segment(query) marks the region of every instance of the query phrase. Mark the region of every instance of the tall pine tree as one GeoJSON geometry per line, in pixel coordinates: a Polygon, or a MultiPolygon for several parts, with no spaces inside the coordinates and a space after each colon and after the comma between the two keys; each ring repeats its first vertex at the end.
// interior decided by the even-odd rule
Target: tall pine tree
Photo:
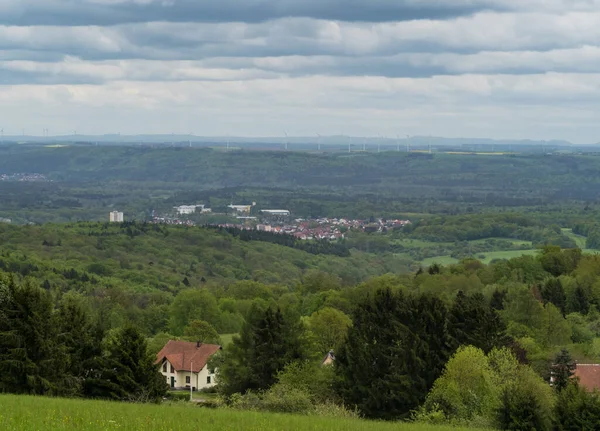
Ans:
{"type": "Polygon", "coordinates": [[[306,359],[307,355],[302,344],[302,338],[304,329],[300,321],[294,316],[284,316],[280,309],[273,310],[272,308],[262,309],[254,304],[239,337],[235,338],[230,348],[225,351],[218,365],[219,371],[219,385],[224,394],[243,393],[249,390],[266,390],[275,382],[277,374],[288,364],[297,360],[306,359]]]}
{"type": "Polygon", "coordinates": [[[358,306],[354,314],[353,326],[349,329],[347,339],[336,356],[335,368],[339,379],[339,393],[346,403],[359,409],[366,417],[391,420],[405,417],[424,400],[435,379],[439,376],[448,358],[449,340],[446,324],[447,311],[443,303],[435,298],[427,297],[416,298],[384,288],[358,306]]]}
{"type": "Polygon", "coordinates": [[[166,394],[167,386],[163,376],[159,373],[159,366],[154,364],[154,356],[148,352],[146,340],[139,330],[131,325],[119,330],[110,344],[107,356],[96,359],[93,367],[88,370],[88,376],[84,382],[84,389],[87,396],[98,398],[116,399],[134,401],[156,401],[160,399],[166,394]]]}
{"type": "Polygon", "coordinates": [[[40,395],[47,394],[61,395],[65,386],[64,382],[66,371],[67,354],[64,347],[58,343],[57,329],[53,316],[54,303],[50,293],[28,282],[18,286],[14,280],[5,278],[0,281],[0,360],[0,390],[10,392],[40,395]]]}
{"type": "Polygon", "coordinates": [[[456,350],[460,346],[465,346],[469,345],[477,347],[488,353],[495,347],[500,347],[504,342],[504,333],[505,327],[496,311],[492,309],[482,294],[478,293],[468,296],[460,290],[449,313],[449,329],[452,339],[452,350],[456,350]]]}

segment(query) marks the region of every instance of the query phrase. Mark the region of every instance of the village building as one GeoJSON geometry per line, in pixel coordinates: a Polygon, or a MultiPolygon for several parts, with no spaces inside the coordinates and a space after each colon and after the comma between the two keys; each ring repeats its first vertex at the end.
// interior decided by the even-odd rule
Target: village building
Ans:
{"type": "Polygon", "coordinates": [[[212,387],[216,385],[216,379],[215,370],[209,368],[208,365],[209,358],[222,349],[220,345],[206,344],[199,342],[191,342],[170,340],[157,355],[155,363],[160,365],[160,371],[170,388],[175,389],[190,389],[190,385],[194,391],[200,390],[212,387]]]}
{"type": "Polygon", "coordinates": [[[579,379],[579,384],[587,390],[590,391],[596,390],[600,390],[600,364],[576,364],[576,368],[574,371],[574,377],[579,379]]]}

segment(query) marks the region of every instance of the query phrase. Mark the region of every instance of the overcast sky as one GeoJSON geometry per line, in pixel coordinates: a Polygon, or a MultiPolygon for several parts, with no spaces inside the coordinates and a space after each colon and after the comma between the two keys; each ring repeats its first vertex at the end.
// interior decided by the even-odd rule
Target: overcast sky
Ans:
{"type": "Polygon", "coordinates": [[[5,135],[25,133],[41,135],[44,128],[52,135],[76,132],[84,134],[190,133],[207,136],[234,136],[331,135],[382,136],[428,135],[454,137],[565,139],[579,144],[600,142],[600,0],[0,0],[0,125],[5,135]]]}

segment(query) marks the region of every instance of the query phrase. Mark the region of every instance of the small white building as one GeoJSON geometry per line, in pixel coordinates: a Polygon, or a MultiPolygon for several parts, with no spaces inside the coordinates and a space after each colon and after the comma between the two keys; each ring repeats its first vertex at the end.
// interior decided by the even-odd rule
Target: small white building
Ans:
{"type": "Polygon", "coordinates": [[[109,221],[112,222],[122,222],[124,221],[124,217],[123,212],[113,211],[109,213],[109,221]]]}
{"type": "Polygon", "coordinates": [[[248,214],[251,212],[251,208],[256,204],[254,203],[251,205],[228,205],[228,208],[232,209],[235,212],[243,214],[248,214]]]}
{"type": "Polygon", "coordinates": [[[266,215],[275,216],[290,216],[290,211],[288,210],[262,210],[261,213],[266,215]]]}
{"type": "Polygon", "coordinates": [[[181,205],[173,208],[177,211],[178,215],[187,215],[192,214],[199,210],[201,212],[205,212],[205,205],[181,205]]]}
{"type": "Polygon", "coordinates": [[[169,387],[173,389],[189,389],[191,385],[193,390],[199,390],[212,387],[216,385],[216,379],[215,370],[209,369],[207,363],[210,357],[222,349],[219,345],[170,340],[157,355],[156,364],[160,364],[160,372],[164,376],[169,387]]]}

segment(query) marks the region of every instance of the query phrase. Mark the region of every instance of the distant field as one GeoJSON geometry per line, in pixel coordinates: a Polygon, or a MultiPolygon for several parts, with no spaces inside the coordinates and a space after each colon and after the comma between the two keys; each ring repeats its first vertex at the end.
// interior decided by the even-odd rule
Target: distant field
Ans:
{"type": "Polygon", "coordinates": [[[404,239],[393,240],[392,242],[403,246],[407,248],[420,248],[431,247],[448,246],[448,247],[454,244],[450,242],[434,242],[408,238],[404,239]]]}
{"type": "Polygon", "coordinates": [[[578,235],[574,233],[573,233],[572,229],[564,228],[562,230],[563,234],[573,239],[576,243],[579,248],[584,249],[585,249],[586,245],[586,240],[588,239],[584,236],[578,235]]]}
{"type": "Polygon", "coordinates": [[[496,240],[509,241],[512,245],[517,246],[525,246],[532,247],[532,243],[533,242],[524,240],[508,238],[494,237],[490,238],[488,238],[470,241],[468,242],[475,244],[484,243],[489,240],[496,240]]]}
{"type": "Polygon", "coordinates": [[[479,260],[486,264],[490,262],[495,259],[510,259],[522,256],[523,255],[534,255],[539,251],[535,250],[513,250],[509,251],[501,251],[481,253],[486,257],[479,260]]]}
{"type": "Polygon", "coordinates": [[[130,431],[150,430],[193,431],[199,430],[222,431],[284,431],[291,430],[306,431],[310,430],[353,431],[459,431],[459,428],[453,428],[425,425],[373,422],[361,420],[308,416],[300,416],[206,409],[185,404],[179,405],[145,405],[36,397],[0,395],[0,429],[4,431],[48,431],[63,430],[102,431],[115,429],[130,431]]]}
{"type": "Polygon", "coordinates": [[[445,265],[443,266],[455,264],[459,262],[459,260],[454,258],[450,256],[438,256],[436,257],[428,258],[421,261],[420,264],[425,267],[428,267],[434,264],[443,265],[445,265]]]}
{"type": "MultiPolygon", "coordinates": [[[[535,255],[538,250],[510,250],[508,251],[485,252],[480,254],[486,257],[482,258],[478,257],[479,255],[475,256],[475,258],[486,264],[490,263],[493,259],[510,259],[524,255],[535,255]]],[[[422,266],[427,267],[435,263],[442,265],[449,265],[458,263],[460,261],[450,256],[439,256],[437,257],[427,258],[420,262],[422,266]]]]}

